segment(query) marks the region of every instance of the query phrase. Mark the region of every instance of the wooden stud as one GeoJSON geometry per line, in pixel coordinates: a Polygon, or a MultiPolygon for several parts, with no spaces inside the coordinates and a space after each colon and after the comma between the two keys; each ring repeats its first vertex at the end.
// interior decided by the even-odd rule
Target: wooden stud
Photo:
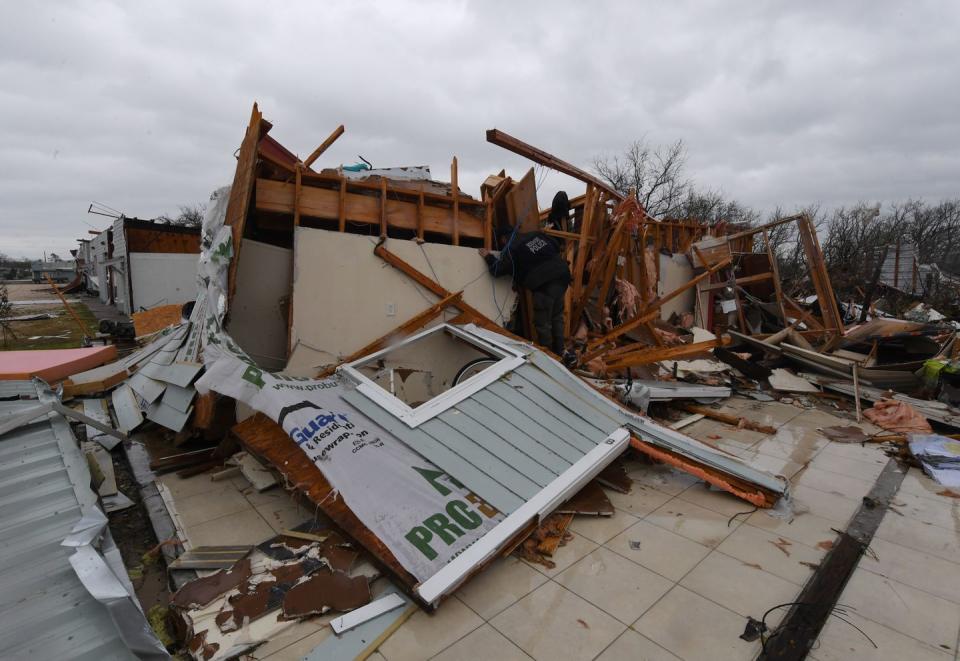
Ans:
{"type": "Polygon", "coordinates": [[[782,286],[780,278],[776,256],[771,245],[768,231],[764,229],[763,235],[771,270],[776,297],[782,320],[785,327],[788,323],[783,298],[782,286]]]}
{"type": "Polygon", "coordinates": [[[419,193],[417,203],[416,217],[417,229],[417,236],[420,241],[424,241],[424,220],[423,216],[424,204],[424,197],[423,184],[421,183],[419,187],[419,193]]]}
{"type": "Polygon", "coordinates": [[[343,125],[339,125],[330,135],[329,137],[310,154],[303,164],[305,168],[309,168],[312,163],[321,155],[344,133],[345,129],[343,125]]]}
{"type": "Polygon", "coordinates": [[[338,202],[338,226],[340,232],[344,232],[346,228],[346,217],[345,208],[347,185],[347,180],[343,176],[340,180],[338,202]]]}
{"type": "MultiPolygon", "coordinates": [[[[441,314],[448,307],[461,308],[463,291],[448,294],[433,306],[419,313],[391,331],[344,358],[338,365],[352,362],[380,350],[390,342],[403,337],[420,328],[441,314]]],[[[325,378],[335,372],[337,366],[331,366],[320,372],[316,378],[325,378]]]]}
{"type": "Polygon", "coordinates": [[[302,164],[298,163],[295,168],[295,182],[294,205],[294,212],[293,216],[294,220],[294,226],[296,227],[300,225],[300,203],[302,191],[302,164]]]}
{"type": "Polygon", "coordinates": [[[574,260],[571,300],[576,309],[571,311],[568,332],[571,335],[575,333],[579,324],[583,306],[582,297],[583,277],[589,249],[586,239],[591,236],[592,228],[596,214],[597,203],[602,196],[593,185],[588,185],[587,190],[583,218],[580,229],[577,250],[574,260]]]}
{"type": "Polygon", "coordinates": [[[457,158],[454,156],[451,163],[451,189],[453,200],[453,245],[459,245],[459,197],[458,174],[458,165],[457,158]]]}
{"type": "Polygon", "coordinates": [[[483,194],[485,205],[483,247],[488,250],[492,248],[494,204],[492,198],[489,192],[485,190],[483,194]]]}
{"type": "Polygon", "coordinates": [[[385,238],[387,235],[387,183],[385,177],[381,177],[380,200],[380,236],[385,238]]]}

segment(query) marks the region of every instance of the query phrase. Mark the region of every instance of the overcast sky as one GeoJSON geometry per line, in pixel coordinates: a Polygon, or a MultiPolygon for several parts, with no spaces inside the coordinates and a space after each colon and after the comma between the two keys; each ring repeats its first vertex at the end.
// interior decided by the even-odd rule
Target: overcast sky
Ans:
{"type": "MultiPolygon", "coordinates": [[[[683,138],[689,149],[688,171],[697,182],[759,209],[927,198],[960,197],[960,3],[952,2],[516,2],[219,2],[166,2],[4,2],[0,38],[0,252],[35,257],[45,250],[65,254],[91,227],[104,228],[110,220],[85,213],[93,200],[142,218],[176,213],[178,205],[205,202],[213,189],[233,180],[234,157],[255,99],[274,126],[272,135],[303,158],[341,122],[347,131],[317,165],[355,163],[359,153],[376,166],[430,165],[435,179],[448,179],[451,156],[459,156],[461,187],[476,196],[483,177],[502,168],[519,177],[530,163],[485,142],[484,130],[495,126],[583,167],[641,137],[657,145],[683,138]]],[[[557,174],[544,177],[539,200],[545,207],[559,186],[579,195],[583,187],[557,174]]]]}

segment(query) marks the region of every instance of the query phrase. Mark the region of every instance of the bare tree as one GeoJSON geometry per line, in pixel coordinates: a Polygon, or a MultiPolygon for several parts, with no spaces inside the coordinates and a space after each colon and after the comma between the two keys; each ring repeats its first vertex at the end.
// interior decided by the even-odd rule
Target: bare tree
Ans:
{"type": "Polygon", "coordinates": [[[651,147],[642,139],[632,143],[621,156],[595,158],[593,165],[598,174],[620,193],[625,195],[632,190],[650,215],[656,217],[678,217],[683,214],[684,204],[691,192],[692,187],[684,172],[686,157],[686,149],[682,139],[666,146],[651,147]]]}
{"type": "Polygon", "coordinates": [[[12,329],[8,320],[12,312],[12,305],[9,300],[8,289],[5,283],[0,282],[0,332],[2,332],[4,349],[8,347],[7,334],[16,339],[16,336],[12,329]]]}
{"type": "Polygon", "coordinates": [[[157,221],[171,225],[187,227],[201,227],[206,209],[206,205],[202,203],[192,205],[179,205],[179,213],[176,217],[172,218],[168,216],[161,216],[156,219],[157,221]]]}

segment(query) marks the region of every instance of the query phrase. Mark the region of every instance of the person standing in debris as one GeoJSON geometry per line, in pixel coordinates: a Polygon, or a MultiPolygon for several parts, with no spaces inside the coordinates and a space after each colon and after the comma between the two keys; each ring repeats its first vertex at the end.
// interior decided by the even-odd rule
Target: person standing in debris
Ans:
{"type": "Polygon", "coordinates": [[[533,305],[533,320],[539,344],[550,349],[567,361],[570,357],[565,354],[564,319],[564,295],[572,279],[569,267],[554,239],[542,231],[519,234],[514,229],[508,228],[498,232],[496,238],[501,251],[498,256],[483,248],[478,252],[485,260],[493,277],[512,275],[516,286],[532,291],[533,305]]]}

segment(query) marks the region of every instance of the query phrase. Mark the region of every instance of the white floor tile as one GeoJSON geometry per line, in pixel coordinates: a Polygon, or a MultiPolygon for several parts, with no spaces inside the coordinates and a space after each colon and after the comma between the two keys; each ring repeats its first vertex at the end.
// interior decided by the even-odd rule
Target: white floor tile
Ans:
{"type": "MultiPolygon", "coordinates": [[[[490,624],[533,658],[545,661],[554,661],[558,659],[593,659],[612,643],[626,628],[624,624],[560,585],[552,581],[545,584],[491,620],[490,624]]],[[[388,651],[387,658],[394,661],[388,651]]]]}
{"type": "Polygon", "coordinates": [[[605,548],[600,547],[560,574],[554,580],[627,625],[632,624],[651,606],[673,586],[673,582],[605,548]]]}
{"type": "Polygon", "coordinates": [[[415,613],[396,630],[381,646],[379,650],[389,661],[421,661],[429,658],[452,645],[472,631],[483,625],[482,619],[454,596],[444,601],[432,615],[420,610],[415,613]]]}
{"type": "Polygon", "coordinates": [[[710,552],[710,548],[646,521],[640,521],[607,543],[606,546],[622,556],[674,581],[678,581],[710,552]]]}
{"type": "Polygon", "coordinates": [[[739,517],[731,521],[729,517],[677,498],[662,506],[646,517],[646,521],[676,533],[710,548],[717,546],[740,525],[743,517],[739,517]]]}
{"type": "Polygon", "coordinates": [[[759,651],[759,642],[747,643],[738,637],[746,622],[745,618],[681,586],[676,586],[632,626],[634,630],[683,659],[690,660],[729,661],[745,661],[754,659],[759,651]]]}

